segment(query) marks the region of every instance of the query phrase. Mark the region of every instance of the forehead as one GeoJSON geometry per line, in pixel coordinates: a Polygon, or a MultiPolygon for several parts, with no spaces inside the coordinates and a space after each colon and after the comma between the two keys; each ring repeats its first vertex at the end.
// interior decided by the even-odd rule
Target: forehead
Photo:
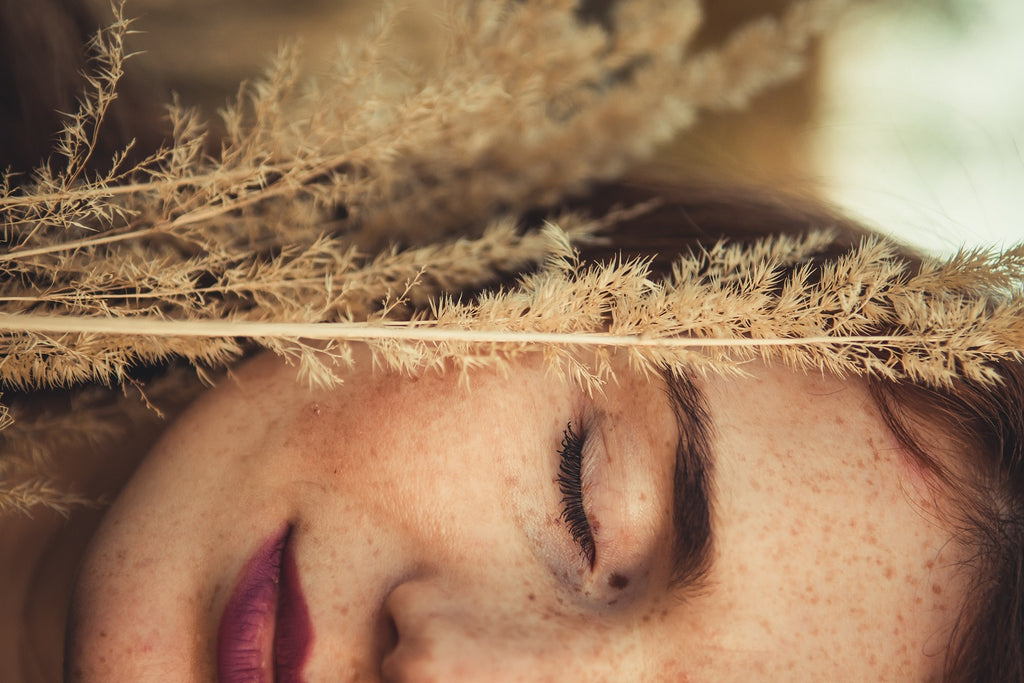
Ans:
{"type": "Polygon", "coordinates": [[[955,572],[956,550],[949,542],[951,534],[931,514],[936,500],[883,420],[864,382],[757,366],[751,378],[735,381],[712,378],[704,386],[714,425],[714,562],[707,591],[676,626],[704,648],[693,653],[699,664],[693,671],[716,671],[732,658],[747,671],[761,670],[781,677],[789,666],[808,673],[818,667],[825,679],[839,667],[871,677],[883,671],[885,678],[926,678],[933,663],[922,652],[943,652],[959,594],[955,572]]]}

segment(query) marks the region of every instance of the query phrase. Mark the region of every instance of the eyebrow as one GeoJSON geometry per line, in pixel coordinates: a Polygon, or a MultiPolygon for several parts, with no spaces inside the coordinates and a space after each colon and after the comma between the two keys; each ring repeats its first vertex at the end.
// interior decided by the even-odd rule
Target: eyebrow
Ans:
{"type": "Polygon", "coordinates": [[[710,482],[713,460],[711,447],[713,428],[705,394],[688,373],[670,370],[664,374],[668,394],[677,422],[679,433],[673,479],[672,528],[670,590],[687,591],[698,588],[710,569],[712,544],[710,482]]]}

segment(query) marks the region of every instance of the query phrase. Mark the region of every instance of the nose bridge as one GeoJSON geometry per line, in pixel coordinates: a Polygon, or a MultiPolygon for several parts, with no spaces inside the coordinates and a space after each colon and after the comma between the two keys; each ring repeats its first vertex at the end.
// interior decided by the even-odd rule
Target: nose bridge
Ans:
{"type": "Polygon", "coordinates": [[[384,657],[381,670],[384,681],[423,683],[429,681],[492,681],[499,683],[581,680],[614,680],[614,672],[622,663],[613,632],[598,614],[562,608],[558,602],[524,598],[525,605],[502,595],[483,596],[435,581],[415,581],[400,585],[388,597],[384,609],[393,621],[397,638],[392,649],[384,657]]]}

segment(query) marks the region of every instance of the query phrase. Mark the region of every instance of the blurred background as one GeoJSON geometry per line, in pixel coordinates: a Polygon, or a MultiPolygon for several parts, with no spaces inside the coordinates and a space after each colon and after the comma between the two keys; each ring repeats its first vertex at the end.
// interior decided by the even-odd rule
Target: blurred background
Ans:
{"type": "Polygon", "coordinates": [[[813,161],[819,167],[828,197],[874,224],[892,229],[907,240],[945,254],[963,245],[1012,243],[1024,240],[1024,3],[1019,0],[901,0],[859,4],[824,45],[818,122],[814,128],[813,161]]]}
{"type": "MultiPolygon", "coordinates": [[[[814,52],[809,70],[800,80],[759,97],[749,111],[706,117],[652,163],[645,173],[765,184],[833,201],[873,226],[934,253],[948,253],[964,246],[1024,241],[1024,39],[1024,2],[1017,0],[861,0],[814,52]]],[[[155,124],[149,131],[139,121],[159,121],[161,104],[176,92],[181,102],[211,114],[236,92],[239,82],[258,75],[282,43],[299,39],[308,72],[315,73],[329,63],[340,39],[357,36],[373,19],[379,0],[128,0],[126,12],[137,19],[130,49],[143,52],[130,62],[131,71],[107,140],[112,150],[128,135],[139,137],[141,147],[156,144],[162,133],[155,124]]],[[[82,67],[82,39],[111,17],[107,0],[0,0],[0,166],[31,169],[59,123],[37,112],[71,109],[76,86],[73,75],[82,67]],[[40,68],[27,69],[24,60],[33,60],[40,68]]],[[[747,20],[787,7],[789,0],[708,0],[699,46],[714,45],[747,20]]],[[[435,1],[415,0],[404,15],[395,49],[419,61],[436,59],[435,1]]],[[[587,9],[598,15],[609,0],[589,0],[587,9]]]]}

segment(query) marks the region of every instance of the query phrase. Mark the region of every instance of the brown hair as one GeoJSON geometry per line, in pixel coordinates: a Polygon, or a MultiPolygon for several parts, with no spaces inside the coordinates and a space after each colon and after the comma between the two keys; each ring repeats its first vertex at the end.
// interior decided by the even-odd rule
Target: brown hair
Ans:
{"type": "MultiPolygon", "coordinates": [[[[1002,381],[992,386],[962,379],[943,389],[910,383],[871,379],[871,391],[883,416],[898,439],[957,505],[942,514],[970,555],[967,568],[972,580],[946,654],[945,679],[952,681],[1024,681],[1024,362],[1004,361],[996,363],[1002,381]],[[937,453],[924,436],[938,428],[956,448],[956,453],[937,453]]],[[[836,238],[815,260],[824,261],[840,256],[872,231],[813,201],[750,188],[622,184],[603,187],[569,206],[599,215],[616,205],[630,206],[653,201],[653,208],[616,225],[607,242],[582,247],[581,258],[597,262],[621,254],[650,258],[653,274],[666,276],[678,254],[725,239],[740,243],[775,234],[799,235],[813,229],[832,228],[836,238]]],[[[913,269],[921,264],[920,256],[906,248],[902,255],[913,269]]],[[[880,324],[877,334],[889,331],[880,324]]]]}
{"type": "MultiPolygon", "coordinates": [[[[26,174],[35,168],[53,148],[56,135],[70,112],[76,110],[76,101],[85,85],[82,73],[87,70],[87,41],[104,23],[94,13],[92,4],[83,0],[0,0],[0,131],[0,172],[7,167],[22,174],[14,177],[14,182],[23,182],[30,177],[26,174]]],[[[166,134],[159,100],[153,96],[152,85],[132,69],[118,86],[118,97],[97,133],[96,149],[90,160],[89,169],[104,169],[112,155],[126,149],[128,162],[136,162],[158,147],[166,134]]]]}

